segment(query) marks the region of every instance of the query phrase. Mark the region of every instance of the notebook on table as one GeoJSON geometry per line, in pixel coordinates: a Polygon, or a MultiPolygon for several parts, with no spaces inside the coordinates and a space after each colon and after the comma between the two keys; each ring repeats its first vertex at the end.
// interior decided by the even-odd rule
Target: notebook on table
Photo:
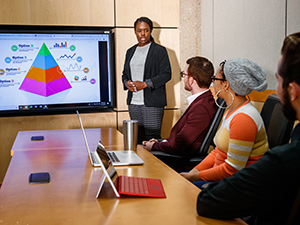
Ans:
{"type": "MultiPolygon", "coordinates": [[[[144,163],[143,161],[134,151],[130,150],[125,150],[127,151],[107,151],[107,155],[108,154],[110,159],[114,166],[136,165],[141,165],[144,163]]],[[[80,115],[78,111],[76,111],[77,113],[81,129],[88,154],[92,165],[95,166],[101,166],[101,160],[99,155],[99,151],[101,153],[104,149],[106,152],[105,148],[101,142],[101,140],[98,141],[97,147],[95,151],[90,151],[90,150],[85,132],[82,121],[80,115]]]]}
{"type": "Polygon", "coordinates": [[[122,195],[126,195],[146,197],[165,198],[166,197],[161,181],[158,179],[147,178],[135,177],[123,176],[119,176],[112,163],[111,162],[106,150],[101,148],[101,154],[99,151],[99,155],[101,159],[100,163],[103,170],[103,174],[100,183],[98,191],[96,197],[98,198],[106,178],[107,179],[115,194],[118,198],[122,195]]]}

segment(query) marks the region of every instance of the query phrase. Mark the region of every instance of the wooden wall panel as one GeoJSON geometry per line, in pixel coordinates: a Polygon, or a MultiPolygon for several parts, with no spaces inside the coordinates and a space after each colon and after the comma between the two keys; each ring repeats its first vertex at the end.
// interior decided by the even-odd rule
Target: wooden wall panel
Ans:
{"type": "Polygon", "coordinates": [[[1,0],[0,15],[0,23],[3,24],[31,24],[31,15],[30,4],[30,0],[1,0]]]}
{"type": "Polygon", "coordinates": [[[133,45],[137,43],[133,28],[117,28],[115,34],[115,48],[116,54],[115,52],[116,72],[116,86],[117,94],[116,92],[117,105],[116,109],[119,110],[127,110],[128,108],[126,102],[127,95],[127,91],[124,91],[122,80],[122,73],[124,65],[125,57],[127,49],[133,45]]]}
{"type": "Polygon", "coordinates": [[[126,120],[130,120],[130,117],[128,111],[121,111],[123,112],[119,112],[117,113],[118,117],[118,121],[117,123],[118,129],[122,134],[123,132],[123,121],[126,120]]]}
{"type": "Polygon", "coordinates": [[[1,0],[0,15],[0,20],[2,24],[19,24],[42,25],[70,25],[93,26],[114,26],[114,1],[110,0],[1,0]]]}
{"type": "Polygon", "coordinates": [[[153,32],[153,36],[156,42],[166,47],[168,52],[169,58],[171,63],[172,73],[172,78],[167,84],[167,104],[166,108],[179,108],[180,106],[180,64],[179,62],[180,58],[180,54],[179,33],[180,33],[179,29],[154,29],[153,32]]]}
{"type": "MultiPolygon", "coordinates": [[[[166,47],[167,49],[171,64],[172,70],[172,80],[167,83],[167,101],[168,103],[167,108],[180,108],[180,74],[179,58],[180,54],[179,43],[179,29],[153,29],[153,36],[156,42],[166,47]]],[[[127,91],[124,91],[121,77],[123,69],[125,57],[126,52],[128,48],[137,43],[133,28],[117,28],[115,37],[116,39],[116,76],[117,98],[117,110],[127,110],[128,108],[126,102],[127,95],[127,91]]]]}
{"type": "Polygon", "coordinates": [[[180,118],[181,115],[180,110],[180,109],[175,110],[171,109],[165,109],[164,113],[162,129],[161,134],[162,138],[165,139],[169,137],[170,133],[170,132],[172,128],[177,122],[180,118]]]}
{"type": "Polygon", "coordinates": [[[169,1],[163,0],[132,0],[128,1],[120,0],[116,0],[116,26],[133,26],[134,21],[138,18],[142,16],[146,16],[150,18],[153,22],[155,27],[179,27],[179,20],[180,16],[179,11],[180,0],[167,0],[169,1]]]}

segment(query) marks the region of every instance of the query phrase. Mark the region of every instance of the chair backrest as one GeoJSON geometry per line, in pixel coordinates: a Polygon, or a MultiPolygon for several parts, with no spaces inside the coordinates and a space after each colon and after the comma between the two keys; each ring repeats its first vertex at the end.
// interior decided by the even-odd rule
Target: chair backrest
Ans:
{"type": "Polygon", "coordinates": [[[220,106],[225,107],[223,108],[218,107],[215,114],[213,118],[210,126],[205,137],[202,142],[200,147],[199,150],[197,157],[202,156],[206,156],[210,146],[211,145],[213,144],[213,139],[218,128],[223,115],[225,110],[226,104],[225,100],[218,98],[217,101],[220,106]]]}
{"type": "Polygon", "coordinates": [[[294,122],[289,120],[283,115],[281,103],[277,95],[276,94],[273,94],[269,95],[265,102],[261,111],[261,115],[264,122],[265,127],[268,138],[269,146],[270,149],[279,145],[282,145],[288,143],[290,138],[290,134],[293,128],[294,122]]]}

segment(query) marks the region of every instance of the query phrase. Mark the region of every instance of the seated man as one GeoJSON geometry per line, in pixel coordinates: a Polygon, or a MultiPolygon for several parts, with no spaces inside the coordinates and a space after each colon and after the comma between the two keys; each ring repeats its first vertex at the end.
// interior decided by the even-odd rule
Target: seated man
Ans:
{"type": "Polygon", "coordinates": [[[205,136],[216,110],[216,106],[211,92],[209,89],[211,82],[211,78],[215,72],[212,63],[206,58],[197,56],[187,60],[187,64],[184,71],[180,73],[182,78],[183,77],[186,90],[191,92],[192,95],[187,98],[189,106],[179,120],[171,130],[169,138],[163,141],[159,142],[155,139],[143,142],[143,147],[149,151],[162,151],[167,153],[186,157],[187,158],[191,158],[196,155],[205,136]]]}
{"type": "MultiPolygon", "coordinates": [[[[230,219],[242,217],[247,217],[247,224],[300,224],[300,214],[298,209],[300,204],[299,186],[300,182],[300,123],[294,129],[291,135],[291,143],[276,147],[266,152],[264,156],[255,163],[235,173],[229,178],[225,178],[220,181],[209,184],[207,188],[200,192],[197,203],[197,211],[199,215],[219,219],[230,219]]],[[[285,37],[277,69],[276,77],[278,82],[276,90],[278,96],[281,101],[284,115],[291,120],[300,119],[300,32],[285,37]]],[[[274,129],[273,132],[278,132],[274,129]]]]}

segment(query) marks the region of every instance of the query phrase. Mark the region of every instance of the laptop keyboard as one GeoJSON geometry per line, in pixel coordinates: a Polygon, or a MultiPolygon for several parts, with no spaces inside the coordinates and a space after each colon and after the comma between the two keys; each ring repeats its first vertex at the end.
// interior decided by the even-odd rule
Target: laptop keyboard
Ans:
{"type": "Polygon", "coordinates": [[[94,164],[99,164],[99,162],[95,155],[91,153],[90,153],[92,161],[94,164]]]}
{"type": "Polygon", "coordinates": [[[112,162],[120,162],[119,158],[117,156],[114,152],[107,152],[107,153],[109,157],[112,162]]]}
{"type": "Polygon", "coordinates": [[[122,176],[122,180],[120,190],[121,188],[121,192],[127,193],[144,194],[149,194],[149,190],[147,182],[147,179],[145,178],[134,177],[122,176]]]}

